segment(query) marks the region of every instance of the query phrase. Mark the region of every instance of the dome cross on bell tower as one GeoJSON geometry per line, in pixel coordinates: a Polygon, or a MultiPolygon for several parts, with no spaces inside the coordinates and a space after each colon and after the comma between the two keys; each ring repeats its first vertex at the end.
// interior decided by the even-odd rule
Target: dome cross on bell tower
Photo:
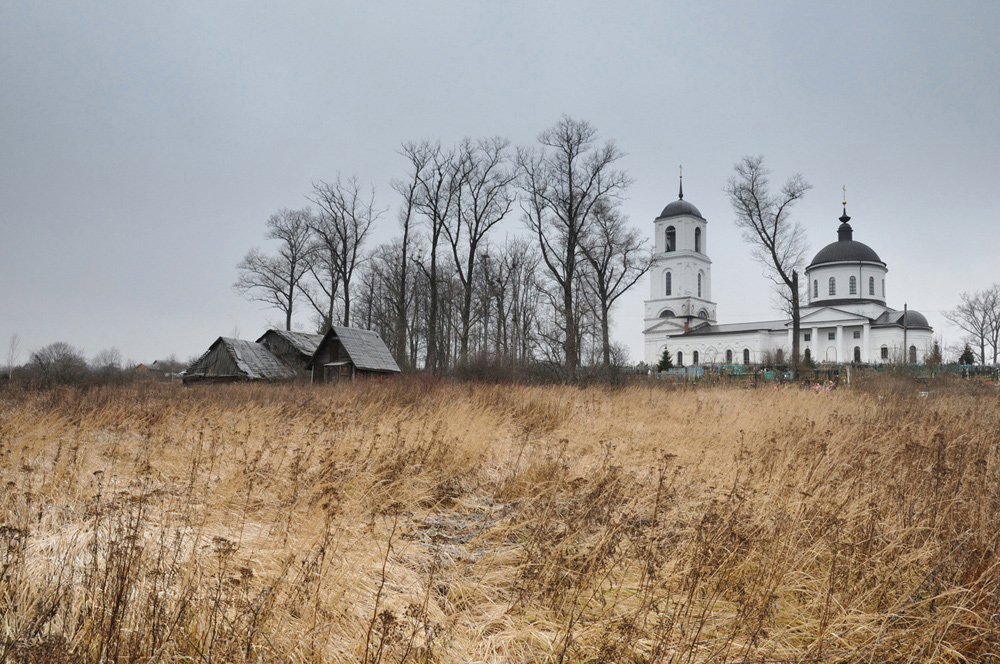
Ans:
{"type": "Polygon", "coordinates": [[[683,169],[682,165],[678,167],[680,172],[679,179],[680,182],[679,187],[679,199],[682,200],[683,198],[683,169]]]}

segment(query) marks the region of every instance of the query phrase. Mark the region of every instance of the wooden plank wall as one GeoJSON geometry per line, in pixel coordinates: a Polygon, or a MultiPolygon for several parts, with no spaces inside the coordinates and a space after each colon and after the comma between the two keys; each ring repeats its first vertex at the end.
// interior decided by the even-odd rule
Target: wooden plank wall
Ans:
{"type": "Polygon", "coordinates": [[[197,374],[203,374],[207,377],[235,377],[242,378],[246,376],[237,366],[234,359],[224,344],[218,344],[202,361],[192,368],[190,373],[197,374]]]}

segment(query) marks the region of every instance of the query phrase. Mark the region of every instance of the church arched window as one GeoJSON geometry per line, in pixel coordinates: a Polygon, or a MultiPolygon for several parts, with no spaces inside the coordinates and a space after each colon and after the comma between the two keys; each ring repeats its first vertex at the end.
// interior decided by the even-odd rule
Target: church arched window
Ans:
{"type": "Polygon", "coordinates": [[[698,313],[698,317],[701,319],[708,319],[708,314],[707,310],[703,309],[701,309],[698,313]]]}
{"type": "Polygon", "coordinates": [[[749,365],[750,363],[750,350],[748,349],[744,349],[743,354],[743,364],[745,365],[749,365]]]}
{"type": "Polygon", "coordinates": [[[829,277],[829,295],[832,296],[836,295],[836,281],[834,277],[829,277]]]}
{"type": "Polygon", "coordinates": [[[676,362],[678,367],[680,367],[684,366],[683,361],[683,353],[679,350],[676,355],[676,362]]]}
{"type": "Polygon", "coordinates": [[[912,345],[909,348],[909,363],[914,364],[917,362],[917,351],[916,346],[912,345]]]}
{"type": "Polygon", "coordinates": [[[697,295],[699,298],[702,297],[702,291],[703,273],[699,271],[697,278],[697,295]]]}
{"type": "Polygon", "coordinates": [[[731,349],[727,349],[726,352],[726,363],[728,364],[732,364],[733,358],[733,353],[731,349]]]}
{"type": "Polygon", "coordinates": [[[671,272],[667,271],[664,278],[665,282],[665,295],[669,297],[672,293],[672,276],[671,272]]]}
{"type": "Polygon", "coordinates": [[[849,295],[857,295],[857,280],[855,276],[851,276],[849,280],[849,295]]]}
{"type": "Polygon", "coordinates": [[[701,228],[695,228],[695,252],[701,252],[701,247],[702,233],[701,228]]]}
{"type": "Polygon", "coordinates": [[[881,289],[883,300],[885,297],[885,280],[883,279],[882,278],[881,289]]]}
{"type": "Polygon", "coordinates": [[[882,345],[880,351],[880,355],[881,359],[886,360],[889,358],[889,350],[887,345],[882,345]]]}
{"type": "Polygon", "coordinates": [[[861,351],[860,347],[856,346],[853,351],[854,355],[854,360],[852,360],[856,363],[860,363],[861,361],[861,351]]]}
{"type": "Polygon", "coordinates": [[[818,298],[818,280],[814,280],[813,285],[813,298],[818,298]]]}
{"type": "Polygon", "coordinates": [[[783,349],[777,349],[776,354],[776,363],[780,364],[784,362],[784,358],[783,349]]]}
{"type": "Polygon", "coordinates": [[[699,353],[698,351],[694,351],[692,356],[692,360],[693,366],[698,366],[699,362],[699,353]]]}
{"type": "Polygon", "coordinates": [[[667,226],[665,234],[665,251],[670,252],[675,251],[676,247],[676,231],[674,226],[667,226]]]}
{"type": "Polygon", "coordinates": [[[804,359],[806,363],[810,363],[811,361],[811,352],[809,348],[804,349],[804,359]]]}
{"type": "Polygon", "coordinates": [[[671,318],[675,316],[674,312],[673,311],[669,309],[665,309],[659,314],[659,318],[671,318]]]}
{"type": "Polygon", "coordinates": [[[875,291],[875,281],[873,276],[869,276],[869,295],[871,296],[875,296],[876,292],[875,291]]]}

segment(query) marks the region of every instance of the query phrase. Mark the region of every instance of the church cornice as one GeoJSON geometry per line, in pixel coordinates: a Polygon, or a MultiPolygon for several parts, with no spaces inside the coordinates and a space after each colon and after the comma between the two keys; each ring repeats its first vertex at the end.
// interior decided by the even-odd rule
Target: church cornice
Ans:
{"type": "Polygon", "coordinates": [[[813,271],[824,268],[851,265],[867,265],[881,268],[888,272],[886,263],[879,261],[853,260],[838,260],[813,264],[806,267],[805,271],[806,275],[813,271]]]}
{"type": "Polygon", "coordinates": [[[674,251],[654,253],[654,261],[666,260],[674,258],[693,258],[697,259],[701,262],[711,264],[712,260],[705,254],[700,252],[696,252],[692,250],[674,250],[674,251]]]}
{"type": "Polygon", "coordinates": [[[814,299],[811,304],[805,306],[814,307],[835,307],[841,305],[866,304],[876,304],[880,306],[886,306],[886,301],[874,298],[835,298],[833,299],[814,299]]]}

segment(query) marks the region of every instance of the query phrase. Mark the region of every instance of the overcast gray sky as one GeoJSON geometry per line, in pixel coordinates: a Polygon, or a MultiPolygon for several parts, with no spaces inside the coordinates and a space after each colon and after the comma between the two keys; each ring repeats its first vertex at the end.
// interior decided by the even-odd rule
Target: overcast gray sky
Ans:
{"type": "MultiPolygon", "coordinates": [[[[948,344],[960,338],[939,313],[955,306],[958,293],[1000,280],[1000,192],[997,162],[1000,155],[1000,2],[694,2],[226,2],[0,2],[0,343],[19,332],[24,362],[31,350],[62,339],[92,354],[113,345],[134,361],[198,354],[223,333],[255,338],[281,316],[234,294],[235,265],[250,247],[263,246],[264,222],[276,209],[304,207],[312,180],[353,175],[375,185],[382,205],[398,207],[388,182],[407,170],[397,150],[402,141],[502,135],[526,145],[564,113],[590,122],[628,154],[621,164],[636,179],[625,207],[633,224],[648,233],[661,208],[676,197],[678,164],[684,164],[686,197],[709,219],[708,244],[720,322],[774,318],[768,283],[748,257],[721,188],[743,154],[764,154],[777,182],[798,170],[814,187],[795,211],[808,233],[811,254],[836,238],[842,185],[846,184],[855,238],[872,246],[888,264],[888,304],[923,311],[948,344]]],[[[615,334],[641,360],[642,303],[649,286],[643,282],[618,309],[615,334]]],[[[396,233],[393,213],[378,230],[380,242],[396,233]]]]}

